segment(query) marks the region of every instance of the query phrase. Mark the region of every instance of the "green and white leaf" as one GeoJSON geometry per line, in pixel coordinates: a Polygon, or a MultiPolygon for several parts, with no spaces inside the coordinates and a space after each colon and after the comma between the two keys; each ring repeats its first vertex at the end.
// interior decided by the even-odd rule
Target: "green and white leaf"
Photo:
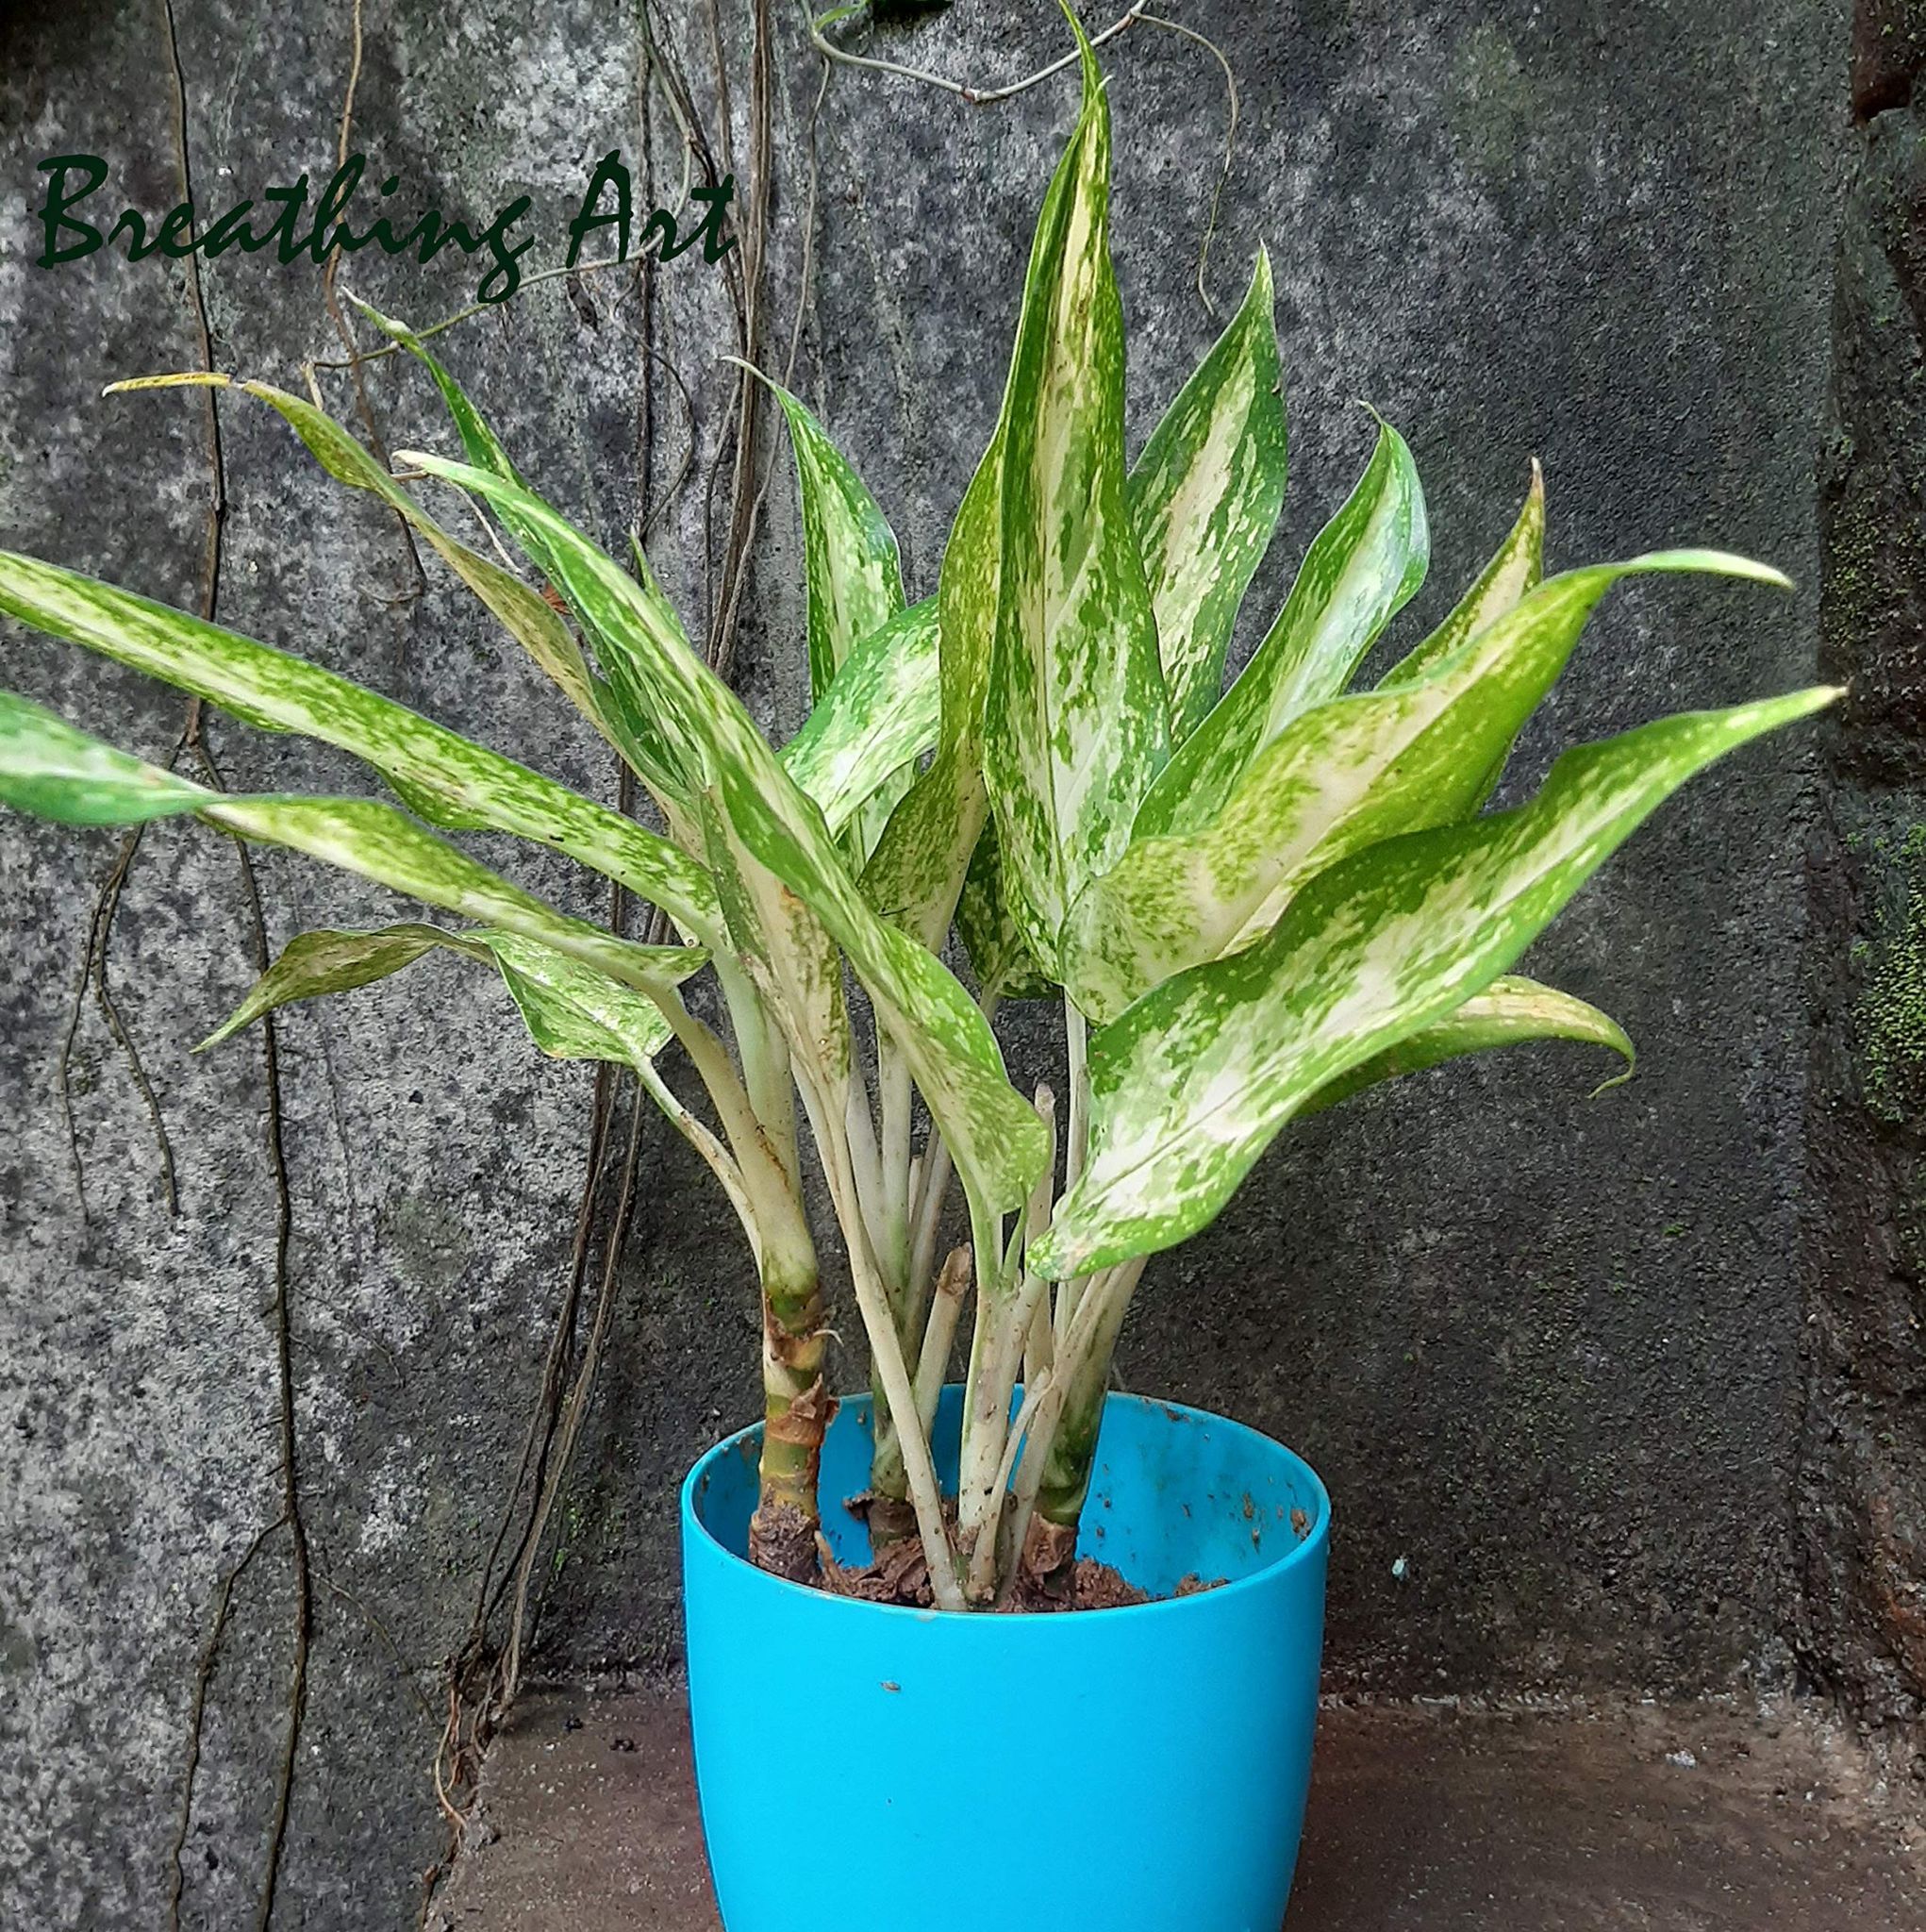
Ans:
{"type": "Polygon", "coordinates": [[[558,849],[668,912],[682,927],[707,943],[717,930],[721,908],[708,872],[670,842],[626,818],[414,712],[305,660],[153,601],[31,558],[0,551],[0,611],[182,689],[263,728],[295,731],[344,750],[371,764],[417,810],[443,827],[506,830],[558,849]]]}
{"type": "Polygon", "coordinates": [[[1828,704],[1838,693],[1819,688],[1721,711],[1683,714],[1564,755],[1535,799],[1521,808],[1377,844],[1319,875],[1260,942],[1229,958],[1194,968],[1147,993],[1090,1041],[1092,1149],[1083,1175],[1064,1199],[1034,1262],[1052,1277],[1075,1275],[1174,1244],[1208,1223],[1281,1126],[1331,1081],[1450,1014],[1499,978],[1610,853],[1688,776],[1738,744],[1828,704]]]}
{"type": "MultiPolygon", "coordinates": [[[[811,411],[788,388],[763,377],[783,408],[797,471],[805,547],[807,640],[812,702],[820,702],[858,645],[903,613],[905,603],[898,543],[886,517],[853,465],[837,447],[811,411]]],[[[853,851],[858,865],[870,856],[892,808],[907,789],[915,769],[899,767],[888,774],[883,789],[860,808],[852,825],[853,851]]]]}
{"type": "Polygon", "coordinates": [[[955,910],[955,927],[971,963],[983,1000],[1055,998],[1061,989],[1038,967],[1010,911],[1001,878],[1001,867],[994,824],[985,825],[971,858],[955,910]]]}
{"type": "Polygon", "coordinates": [[[1467,818],[1478,809],[1519,729],[1559,676],[1589,614],[1614,583],[1633,573],[1705,571],[1784,586],[1785,578],[1762,566],[1719,553],[1683,550],[1562,575],[1482,628],[1463,627],[1454,653],[1432,657],[1428,673],[1413,680],[1336,699],[1301,713],[1254,758],[1217,817],[1192,831],[1135,839],[1112,872],[1086,888],[1067,929],[1064,964],[1078,1004],[1094,1021],[1110,1021],[1142,992],[1188,967],[1237,951],[1270,929],[1303,883],[1349,855],[1379,841],[1467,818]]]}
{"type": "Polygon", "coordinates": [[[797,472],[805,545],[808,653],[812,701],[821,699],[854,647],[902,612],[905,603],[898,544],[888,523],[860,476],[801,400],[779,383],[762,378],[780,403],[788,426],[797,472]]]}
{"type": "Polygon", "coordinates": [[[767,1008],[775,1018],[799,1068],[807,1071],[832,1109],[845,1107],[852,1057],[840,956],[826,926],[807,901],[787,886],[740,839],[726,809],[715,791],[704,791],[697,799],[713,868],[722,890],[725,920],[738,954],[767,1008]]]}
{"type": "Polygon", "coordinates": [[[1063,920],[1086,880],[1108,869],[1125,845],[1139,802],[1168,756],[1169,716],[1154,612],[1129,508],[1123,444],[1123,347],[1121,310],[1108,243],[1110,127],[1103,83],[1086,42],[1082,112],[1038,216],[998,440],[1003,448],[1002,549],[996,636],[985,716],[985,769],[1012,910],[1038,963],[1054,974],[1063,920]]]}
{"type": "Polygon", "coordinates": [[[965,991],[928,950],[876,917],[861,894],[815,805],[798,789],[735,695],[679,639],[666,632],[635,581],[548,507],[495,475],[411,453],[405,458],[495,501],[511,501],[550,544],[565,593],[628,658],[636,684],[647,689],[669,741],[689,768],[702,770],[732,840],[755,857],[820,921],[843,950],[901,1051],[967,1182],[992,1212],[1022,1203],[1043,1156],[1043,1134],[1033,1110],[1008,1083],[993,1036],[965,991]]]}
{"type": "Polygon", "coordinates": [[[1275,330],[1272,279],[1268,253],[1260,248],[1250,291],[1242,306],[1155,428],[1129,477],[1135,529],[1154,610],[1161,663],[1169,694],[1171,741],[1179,744],[1203,720],[1221,694],[1226,652],[1247,587],[1271,541],[1286,494],[1287,441],[1281,362],[1275,330]]]}
{"type": "Polygon", "coordinates": [[[1542,580],[1545,499],[1541,466],[1534,458],[1526,499],[1509,533],[1482,573],[1439,626],[1381,677],[1377,689],[1386,690],[1416,681],[1511,609],[1542,580]]]}
{"type": "MultiPolygon", "coordinates": [[[[316,929],[291,940],[235,1010],[196,1050],[214,1046],[264,1014],[293,1003],[355,990],[399,973],[437,947],[497,966],[540,1051],[555,1058],[608,1060],[635,1067],[651,1058],[673,1037],[656,1007],[595,970],[511,934],[478,928],[455,930],[414,922],[370,930],[316,929]]],[[[699,969],[707,956],[698,949],[685,949],[689,974],[699,969]]]]}
{"type": "Polygon", "coordinates": [[[915,763],[938,740],[941,718],[938,600],[935,595],[908,608],[852,649],[805,724],[781,752],[782,761],[798,786],[816,802],[832,832],[839,832],[897,772],[915,763]]]}
{"type": "Polygon", "coordinates": [[[359,989],[401,972],[439,946],[473,958],[487,957],[469,936],[423,923],[401,923],[376,929],[314,929],[291,939],[230,1015],[197,1046],[196,1052],[212,1048],[265,1014],[291,1004],[359,989]]]}
{"type": "Polygon", "coordinates": [[[1341,692],[1373,641],[1423,581],[1429,559],[1429,534],[1422,492],[1409,450],[1396,431],[1382,423],[1372,457],[1353,494],[1310,546],[1281,614],[1228,692],[1179,748],[1145,800],[1135,827],[1139,836],[1195,828],[1216,817],[1254,758],[1297,714],[1341,692]]]}
{"type": "MultiPolygon", "coordinates": [[[[471,464],[489,471],[523,489],[527,487],[502,442],[452,375],[413,330],[357,299],[356,306],[374,325],[421,362],[436,384],[471,464]]],[[[605,658],[603,670],[613,672],[608,684],[598,682],[597,696],[618,746],[664,808],[688,791],[689,776],[679,769],[638,693],[623,687],[605,658]]],[[[502,510],[502,519],[511,537],[544,580],[555,585],[556,575],[539,530],[520,521],[511,508],[502,510]]],[[[579,612],[574,613],[600,657],[604,641],[579,612]]]]}
{"type": "Polygon", "coordinates": [[[1601,1084],[1595,1092],[1629,1080],[1636,1063],[1633,1042],[1617,1022],[1591,1004],[1519,975],[1499,977],[1444,1019],[1422,1028],[1319,1089],[1296,1112],[1299,1119],[1337,1105],[1369,1087],[1495,1047],[1555,1040],[1602,1046],[1621,1055],[1625,1070],[1601,1084]]]}
{"type": "Polygon", "coordinates": [[[398,513],[455,571],[580,711],[611,743],[620,744],[620,725],[607,701],[606,690],[590,671],[568,627],[537,592],[501,566],[450,537],[345,427],[304,399],[259,381],[237,381],[224,375],[196,372],[126,381],[113,386],[114,392],[191,386],[236,389],[268,404],[285,418],[324,469],[338,481],[374,495],[398,513]]]}
{"type": "Polygon", "coordinates": [[[972,852],[987,823],[988,802],[983,771],[984,706],[994,643],[1002,555],[1001,518],[1002,448],[1000,435],[993,437],[959,505],[940,566],[938,596],[939,734],[936,755],[897,806],[863,874],[862,891],[880,916],[933,952],[939,951],[950,926],[972,852]]]}
{"type": "Polygon", "coordinates": [[[0,691],[0,801],[60,823],[87,825],[137,823],[169,813],[189,813],[242,838],[298,850],[444,910],[556,949],[656,1001],[676,1003],[675,988],[706,957],[691,948],[639,946],[551,908],[383,803],[350,799],[229,794],[201,787],[113,749],[16,694],[0,691]]]}

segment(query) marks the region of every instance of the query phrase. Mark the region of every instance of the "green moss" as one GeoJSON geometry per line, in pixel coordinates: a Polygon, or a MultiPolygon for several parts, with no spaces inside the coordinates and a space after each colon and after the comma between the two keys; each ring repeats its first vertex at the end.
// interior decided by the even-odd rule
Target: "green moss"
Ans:
{"type": "MultiPolygon", "coordinates": [[[[1884,929],[1870,944],[1854,947],[1854,956],[1864,966],[1867,977],[1854,1012],[1855,1043],[1866,1104],[1874,1116],[1895,1125],[1926,1116],[1926,890],[1909,891],[1902,918],[1884,923],[1884,929]]],[[[1904,844],[1908,854],[1923,849],[1916,843],[1922,828],[1915,828],[1904,844]]]]}
{"type": "Polygon", "coordinates": [[[1512,43],[1497,26],[1487,23],[1475,27],[1460,43],[1452,63],[1448,107],[1449,123],[1456,150],[1469,166],[1484,176],[1507,178],[1516,172],[1518,152],[1537,117],[1533,90],[1512,43]]]}
{"type": "Polygon", "coordinates": [[[1897,595],[1926,574],[1926,541],[1916,518],[1892,515],[1878,499],[1853,494],[1841,504],[1827,534],[1826,622],[1832,636],[1858,641],[1890,614],[1897,595]]]}

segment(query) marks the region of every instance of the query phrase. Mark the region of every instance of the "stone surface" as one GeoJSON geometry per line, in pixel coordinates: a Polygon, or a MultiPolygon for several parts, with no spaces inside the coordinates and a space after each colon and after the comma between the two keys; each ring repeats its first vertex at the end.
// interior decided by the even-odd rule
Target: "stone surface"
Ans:
{"type": "MultiPolygon", "coordinates": [[[[1834,1519],[1799,1499],[1807,1200],[1803,841],[1815,818],[1809,735],[1751,749],[1640,836],[1534,956],[1536,970],[1618,1013],[1644,1051],[1638,1082],[1587,1104],[1590,1066],[1548,1048],[1432,1075],[1318,1123],[1273,1153],[1212,1234],[1154,1268],[1121,1357],[1127,1382],[1236,1411],[1309,1453],[1337,1495],[1331,1652],[1338,1678],[1385,1690],[1779,1684],[1800,1635],[1823,1669],[1839,1625],[1801,1623],[1797,1553],[1850,1545],[1874,1491],[1834,1519]]],[[[1514,796],[1565,741],[1812,675],[1819,558],[1812,461],[1824,414],[1838,198],[1851,145],[1848,21],[1839,0],[1623,0],[1608,8],[1527,0],[1210,0],[1184,11],[1233,61],[1243,111],[1204,285],[1226,309],[1262,237],[1275,260],[1293,410],[1292,504],[1238,645],[1247,650],[1369,446],[1366,396],[1408,430],[1432,494],[1436,564],[1403,637],[1441,611],[1508,523],[1535,451],[1551,479],[1554,565],[1703,539],[1769,557],[1801,581],[1794,598],[1680,580],[1619,593],[1520,752],[1514,796]]],[[[178,825],[143,838],[113,925],[108,982],[172,1140],[180,1210],[167,1211],[153,1125],[104,1009],[78,999],[71,1147],[56,1078],[93,905],[117,846],[8,821],[0,845],[0,1922],[145,1928],[166,1915],[197,1663],[229,1570],[280,1514],[272,1184],[259,1038],[190,1057],[253,973],[248,898],[233,850],[178,825]]],[[[443,960],[280,1024],[299,1478],[314,1555],[312,1657],[276,1926],[403,1924],[445,1840],[427,1774],[444,1714],[439,1662],[464,1640],[561,1298],[588,1137],[589,1078],[525,1052],[498,990],[443,960]]],[[[198,360],[196,320],[179,265],[109,258],[36,269],[38,158],[82,149],[111,158],[110,196],[158,214],[178,193],[173,62],[178,54],[187,160],[205,209],[333,166],[356,18],[343,5],[15,0],[0,35],[0,540],[195,607],[214,479],[199,398],[97,396],[105,380],[198,360]]],[[[782,7],[769,359],[782,355],[812,239],[795,383],[863,463],[922,590],[993,409],[1033,209],[1072,106],[1061,78],[988,109],[881,75],[837,70],[810,127],[822,74],[782,7]]],[[[540,1654],[552,1670],[673,1660],[672,1479],[705,1442],[755,1407],[747,1257],[705,1178],[650,1120],[604,1385],[541,1574],[540,1654]]],[[[701,484],[730,395],[722,278],[689,256],[661,275],[653,342],[689,386],[693,418],[643,344],[645,304],[617,277],[545,283],[450,333],[443,348],[542,488],[614,542],[647,497],[665,511],[651,542],[672,591],[701,619],[721,551],[701,484]]],[[[324,484],[269,413],[223,401],[219,612],[609,796],[613,774],[529,670],[434,570],[422,594],[392,520],[324,484]]],[[[354,138],[422,204],[478,221],[526,191],[544,265],[598,156],[642,153],[641,46],[631,12],[367,0],[354,138]]],[[[1193,284],[1225,125],[1222,74],[1204,47],[1145,25],[1112,44],[1121,261],[1138,435],[1213,333],[1193,284]]],[[[293,1608],[286,1531],[273,1532],[233,1592],[182,1856],[184,1924],[245,1923],[259,1880],[287,1718],[293,1608]]],[[[298,387],[303,361],[338,354],[316,267],[228,254],[204,277],[215,363],[298,387]]],[[[183,724],[168,693],[6,625],[6,681],[142,754],[166,756],[183,724]]],[[[738,680],[773,729],[800,717],[795,525],[778,459],[744,609],[738,680]]],[[[1054,21],[965,3],[875,36],[872,50],[997,83],[1055,56],[1054,21]]],[[[374,890],[270,853],[256,860],[269,937],[394,916],[374,890]]],[[[348,760],[210,718],[206,741],[233,787],[363,788],[348,760]]],[[[343,281],[417,322],[455,312],[481,274],[451,251],[427,269],[361,254],[343,281]]],[[[392,359],[365,371],[368,408],[389,447],[446,439],[422,382],[392,359]]],[[[597,914],[604,897],[545,854],[484,847],[534,889],[597,914]]],[[[721,8],[739,157],[746,151],[746,8],[721,8]]],[[[660,12],[714,118],[706,14],[660,12]]],[[[660,91],[649,94],[658,193],[681,177],[660,91]]],[[[1900,1304],[1882,1304],[1901,1380],[1918,1370],[1900,1304]]],[[[353,386],[321,370],[329,407],[356,418],[353,386]]],[[[1020,1025],[1012,1061],[1045,1070],[1020,1025]]]]}
{"type": "MultiPolygon", "coordinates": [[[[1807,1197],[1814,1223],[1807,1342],[1811,1389],[1800,1492],[1807,1588],[1807,1647],[1818,1677],[1841,1690],[1864,1721],[1920,1729],[1926,1700],[1926,1360],[1920,1329],[1926,1277],[1926,390],[1920,375],[1926,334],[1926,114],[1900,99],[1865,122],[1845,213],[1835,313],[1835,406],[1820,482],[1826,559],[1821,632],[1825,674],[1851,685],[1848,704],[1822,735],[1829,782],[1811,853],[1816,931],[1807,1197]]],[[[1908,36],[1926,46],[1926,8],[1869,9],[1895,61],[1908,36]]]]}
{"type": "MultiPolygon", "coordinates": [[[[1799,1705],[1769,1703],[1750,1710],[1720,1704],[1623,1706],[1587,1712],[1337,1705],[1321,1714],[1305,1830],[1286,1932],[1640,1932],[1659,1926],[1684,1932],[1914,1932],[1926,1876],[1926,1838],[1917,1811],[1873,1780],[1857,1748],[1799,1705]]],[[[531,1699],[496,1745],[472,1844],[429,1913],[437,1932],[550,1932],[589,1924],[610,1932],[715,1932],[681,1701],[672,1691],[564,1692],[531,1699]]]]}

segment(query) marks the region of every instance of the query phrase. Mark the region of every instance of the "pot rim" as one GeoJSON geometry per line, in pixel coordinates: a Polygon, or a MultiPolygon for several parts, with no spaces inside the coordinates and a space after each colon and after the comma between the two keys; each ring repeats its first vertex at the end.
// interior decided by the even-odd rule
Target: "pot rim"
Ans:
{"type": "MultiPolygon", "coordinates": [[[[758,1439],[765,1424],[760,1420],[730,1434],[703,1453],[689,1469],[680,1487],[680,1512],[685,1536],[693,1530],[714,1552],[776,1591],[789,1593],[813,1603],[916,1621],[988,1627],[1064,1624],[1073,1628],[1095,1619],[1137,1618],[1210,1607],[1273,1580],[1293,1565],[1311,1561],[1327,1545],[1333,1510],[1328,1491],[1315,1468],[1296,1451],[1249,1424],[1179,1401],[1111,1391],[1105,1404],[1128,1404],[1163,1412],[1170,1421],[1187,1420],[1251,1436],[1269,1449],[1282,1451],[1308,1477],[1316,1506],[1309,1527],[1280,1556],[1246,1574],[1210,1590],[1133,1605],[1071,1612],[946,1610],[881,1603],[838,1594],[767,1573],[724,1545],[705,1524],[696,1507],[696,1491],[710,1467],[751,1439],[758,1439]]],[[[841,1407],[869,1409],[872,1398],[868,1391],[838,1399],[841,1407]]]]}

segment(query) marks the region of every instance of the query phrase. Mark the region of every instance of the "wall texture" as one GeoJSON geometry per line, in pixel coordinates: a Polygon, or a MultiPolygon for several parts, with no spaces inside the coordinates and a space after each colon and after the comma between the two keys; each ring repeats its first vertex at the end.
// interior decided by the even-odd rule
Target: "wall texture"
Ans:
{"type": "MultiPolygon", "coordinates": [[[[1918,1521],[1878,1527],[1902,1410],[1918,1431],[1917,1278],[1888,1231],[1910,1226],[1916,1149],[1882,1108],[1905,1110],[1915,1047],[1879,1053],[1883,990],[1918,978],[1905,786],[1918,786],[1918,494],[1900,523],[1879,491],[1909,489],[1887,389],[1917,381],[1917,353],[1887,344],[1918,166],[1904,86],[1855,138],[1844,0],[1208,0],[1183,14],[1236,69],[1241,115],[1204,284],[1226,311],[1261,238],[1276,269],[1294,421],[1287,526],[1258,579],[1244,647],[1370,445],[1366,397],[1407,431],[1432,492],[1434,579],[1400,634],[1419,634],[1470,575],[1515,510],[1534,454],[1546,465],[1555,567],[1678,541],[1716,541],[1770,558],[1801,585],[1792,598],[1681,579],[1622,591],[1607,606],[1507,781],[1519,795],[1566,741],[1811,678],[1820,649],[1821,519],[1829,657],[1862,678],[1861,708],[1823,748],[1816,734],[1753,748],[1642,833],[1537,950],[1537,971],[1620,1016],[1644,1055],[1634,1084],[1585,1100],[1588,1068],[1551,1048],[1435,1074],[1287,1138],[1209,1234],[1153,1269],[1121,1357],[1129,1385],[1201,1399],[1281,1434],[1311,1455],[1337,1496],[1331,1660],[1338,1681],[1389,1691],[1783,1685],[1807,1661],[1902,1712],[1918,1695],[1918,1521]],[[1885,520],[1865,540],[1886,573],[1868,636],[1840,559],[1857,504],[1885,520]],[[1870,948],[1849,986],[1822,963],[1841,934],[1870,948]],[[1822,1138],[1837,1099],[1858,1137],[1836,1161],[1822,1138]],[[1862,1353],[1877,1339],[1874,1407],[1854,1406],[1862,1353]]],[[[117,876],[115,839],[0,825],[0,895],[13,933],[0,957],[0,1920],[125,1927],[163,1916],[177,1868],[184,1924],[246,1921],[274,1829],[298,1604],[283,1456],[284,1391],[309,1555],[312,1637],[275,1924],[392,1925],[412,1910],[443,1837],[425,1774],[443,1719],[440,1664],[466,1633],[561,1303],[589,1134],[590,1080],[537,1061],[497,991],[454,964],[290,1015],[276,1030],[288,1237],[260,1035],[189,1053],[253,971],[249,879],[224,843],[157,825],[138,843],[115,900],[104,973],[83,983],[98,896],[117,876]],[[179,1856],[197,1682],[205,1690],[197,1773],[179,1856]]],[[[424,588],[391,520],[321,479],[277,418],[166,395],[100,400],[114,378],[201,356],[193,292],[177,267],[115,257],[42,271],[34,162],[90,149],[110,158],[111,193],[157,213],[175,200],[184,158],[205,210],[332,165],[353,63],[354,9],[294,0],[17,4],[0,17],[0,537],[290,645],[612,796],[614,780],[524,666],[432,568],[424,588]],[[210,505],[224,501],[217,572],[207,572],[210,505]]],[[[992,418],[1032,214],[1073,108],[1067,77],[994,107],[839,67],[830,76],[777,8],[774,224],[765,327],[772,361],[800,308],[796,385],[890,509],[917,591],[992,418]]],[[[745,1257],[690,1162],[645,1120],[638,1208],[618,1276],[608,1362],[544,1578],[539,1641],[546,1668],[641,1665],[673,1658],[672,1478],[707,1439],[753,1409],[755,1322],[745,1257]]],[[[540,485],[612,542],[644,500],[662,508],[652,545],[672,586],[699,616],[715,588],[702,477],[723,435],[731,347],[722,275],[686,257],[649,296],[618,275],[536,286],[458,327],[447,354],[540,485]]],[[[667,198],[682,175],[660,88],[648,89],[638,17],[558,7],[366,0],[353,142],[400,198],[483,220],[527,192],[545,265],[595,158],[620,144],[667,198]]],[[[1205,48],[1141,23],[1106,49],[1120,141],[1117,207],[1135,435],[1214,332],[1196,291],[1225,124],[1224,75],[1205,48]]],[[[203,279],[214,365],[298,386],[300,364],[340,353],[313,266],[229,255],[203,279]]],[[[6,681],[149,756],[166,757],[186,727],[172,695],[16,629],[0,629],[6,681]]],[[[737,680],[775,729],[800,715],[794,515],[778,459],[744,606],[737,680]]],[[[851,44],[981,82],[1010,80],[1061,45],[1052,10],[971,0],[851,44]]],[[[390,904],[352,881],[266,854],[254,861],[266,935],[377,921],[390,904]]],[[[199,741],[232,788],[357,789],[343,759],[209,717],[199,741]]],[[[358,256],[343,279],[418,322],[468,301],[477,273],[448,258],[425,269],[358,256]]],[[[392,359],[368,367],[367,410],[390,446],[444,437],[423,384],[392,359]]],[[[716,35],[745,172],[749,8],[722,0],[716,35]]],[[[720,128],[708,13],[657,10],[720,128]]],[[[601,897],[540,852],[492,855],[585,913],[601,897]]],[[[339,371],[318,375],[336,413],[357,409],[339,371]]]]}
{"type": "Polygon", "coordinates": [[[1926,58],[1926,6],[1866,0],[1857,24],[1852,81],[1857,137],[1843,220],[1835,310],[1835,371],[1819,498],[1826,559],[1820,628],[1825,674],[1851,683],[1852,694],[1824,733],[1827,781],[1814,843],[1813,1054],[1808,1138],[1811,1282],[1807,1329],[1810,1397],[1799,1501],[1808,1599],[1807,1649],[1816,1670],[1868,1724],[1917,1724],[1926,1709],[1926,1350],[1921,1338],[1921,1286],[1926,1283],[1926,127],[1913,90],[1926,58]]]}

